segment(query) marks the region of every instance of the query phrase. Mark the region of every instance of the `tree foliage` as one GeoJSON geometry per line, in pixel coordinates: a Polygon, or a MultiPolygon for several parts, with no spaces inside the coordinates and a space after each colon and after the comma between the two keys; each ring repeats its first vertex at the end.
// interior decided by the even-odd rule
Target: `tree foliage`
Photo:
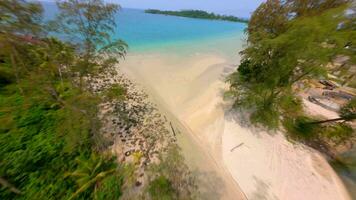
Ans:
{"type": "Polygon", "coordinates": [[[37,35],[36,33],[42,32],[42,28],[40,25],[42,13],[42,8],[40,4],[36,3],[31,3],[21,0],[2,0],[0,3],[0,16],[1,34],[9,34],[16,33],[16,35],[21,35],[23,36],[28,34],[37,35]]]}
{"type": "MultiPolygon", "coordinates": [[[[98,135],[99,122],[97,118],[97,105],[101,99],[85,90],[80,90],[74,83],[78,77],[76,68],[82,59],[82,54],[75,49],[73,45],[52,37],[47,37],[41,21],[42,8],[39,4],[18,0],[0,1],[0,125],[0,199],[66,199],[70,198],[85,199],[99,198],[108,196],[107,192],[116,191],[112,194],[116,199],[121,195],[122,177],[121,173],[112,159],[106,159],[99,153],[95,139],[98,135]],[[80,177],[78,173],[83,173],[80,177]]],[[[91,41],[96,45],[96,41],[91,41]]]]}
{"type": "Polygon", "coordinates": [[[115,30],[116,25],[115,20],[115,13],[119,11],[119,6],[116,4],[106,3],[102,0],[58,0],[57,3],[60,12],[55,21],[51,22],[53,27],[57,30],[59,30],[65,35],[67,39],[71,39],[78,44],[79,59],[75,69],[80,76],[80,84],[82,87],[82,76],[93,75],[99,70],[106,70],[126,54],[128,45],[123,41],[119,39],[114,39],[112,36],[115,30]]]}
{"type": "Polygon", "coordinates": [[[278,0],[271,0],[262,4],[254,11],[248,24],[247,31],[249,35],[248,40],[249,42],[253,43],[266,38],[273,38],[277,36],[286,30],[287,26],[288,18],[288,9],[281,4],[283,3],[278,0]]]}
{"type": "Polygon", "coordinates": [[[173,144],[168,150],[167,154],[163,155],[160,163],[152,166],[151,169],[152,173],[150,178],[150,182],[148,186],[148,191],[150,198],[155,199],[175,199],[188,199],[195,199],[197,194],[197,186],[194,178],[188,168],[184,162],[184,157],[180,153],[179,147],[173,144]]]}
{"type": "Polygon", "coordinates": [[[23,50],[23,45],[27,43],[33,43],[32,36],[38,36],[43,32],[41,25],[40,26],[42,11],[42,7],[37,3],[29,3],[25,1],[20,0],[8,1],[10,0],[5,0],[0,2],[0,43],[1,55],[8,56],[11,63],[11,70],[15,77],[17,82],[19,82],[20,77],[26,70],[25,59],[22,52],[23,50]]]}
{"type": "Polygon", "coordinates": [[[242,61],[237,71],[227,79],[231,86],[227,94],[235,98],[235,107],[247,108],[251,110],[251,120],[271,128],[277,128],[282,117],[298,115],[301,108],[299,99],[295,94],[295,86],[304,80],[325,76],[327,72],[326,64],[330,62],[338,55],[347,55],[351,57],[350,62],[354,62],[355,52],[354,47],[349,45],[355,43],[355,30],[348,25],[352,16],[346,14],[349,4],[345,1],[319,1],[320,9],[312,14],[306,11],[301,12],[296,15],[296,9],[306,9],[299,6],[313,4],[314,1],[304,1],[309,3],[305,4],[300,1],[287,1],[269,0],[261,5],[253,14],[248,26],[248,46],[242,53],[242,61]]]}

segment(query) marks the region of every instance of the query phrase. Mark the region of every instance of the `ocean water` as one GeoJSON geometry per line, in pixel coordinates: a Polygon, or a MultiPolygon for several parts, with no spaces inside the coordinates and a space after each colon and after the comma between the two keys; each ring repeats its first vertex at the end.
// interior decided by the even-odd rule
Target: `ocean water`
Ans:
{"type": "Polygon", "coordinates": [[[181,17],[149,14],[142,10],[130,9],[123,9],[116,15],[116,21],[118,26],[114,38],[120,38],[127,42],[131,49],[136,50],[169,46],[172,44],[183,44],[187,42],[205,42],[210,39],[217,39],[227,37],[236,36],[242,34],[247,24],[233,22],[210,20],[194,19],[181,17]]]}
{"type": "MultiPolygon", "coordinates": [[[[246,24],[233,22],[213,20],[195,19],[181,17],[149,14],[143,10],[123,8],[115,16],[117,27],[112,37],[116,39],[123,39],[129,46],[129,51],[143,51],[162,48],[185,46],[188,44],[196,43],[205,44],[215,39],[220,40],[230,38],[242,37],[246,24]]],[[[44,14],[46,20],[53,19],[58,11],[55,3],[44,2],[43,4],[45,12],[44,14]]]]}

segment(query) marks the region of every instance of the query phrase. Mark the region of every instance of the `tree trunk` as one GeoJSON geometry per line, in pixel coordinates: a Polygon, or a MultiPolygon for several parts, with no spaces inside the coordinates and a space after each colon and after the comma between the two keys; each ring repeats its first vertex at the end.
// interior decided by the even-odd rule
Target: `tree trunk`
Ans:
{"type": "Polygon", "coordinates": [[[325,120],[313,122],[308,123],[310,124],[321,124],[325,123],[338,121],[345,120],[344,118],[340,117],[341,118],[337,118],[325,120]]]}

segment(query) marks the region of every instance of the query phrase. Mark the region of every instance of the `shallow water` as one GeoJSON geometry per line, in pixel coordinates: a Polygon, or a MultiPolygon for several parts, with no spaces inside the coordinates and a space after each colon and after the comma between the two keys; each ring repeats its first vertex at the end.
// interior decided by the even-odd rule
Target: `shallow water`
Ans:
{"type": "Polygon", "coordinates": [[[216,21],[169,16],[150,14],[144,13],[144,10],[128,9],[122,9],[116,17],[118,26],[115,37],[120,38],[126,41],[132,50],[162,47],[168,44],[190,42],[198,40],[204,40],[215,37],[219,37],[234,34],[237,32],[241,32],[245,29],[246,25],[242,23],[238,23],[223,21],[216,21]]]}
{"type": "MultiPolygon", "coordinates": [[[[205,42],[211,39],[222,39],[240,34],[242,35],[245,28],[246,28],[246,24],[233,22],[213,20],[195,19],[181,17],[149,14],[144,12],[143,10],[123,8],[115,15],[117,27],[114,34],[112,36],[116,39],[123,39],[129,46],[130,51],[145,51],[149,50],[171,48],[172,46],[179,47],[186,46],[187,43],[191,43],[205,41],[205,42]]],[[[58,11],[55,3],[51,2],[43,2],[45,20],[53,19],[58,11]]]]}

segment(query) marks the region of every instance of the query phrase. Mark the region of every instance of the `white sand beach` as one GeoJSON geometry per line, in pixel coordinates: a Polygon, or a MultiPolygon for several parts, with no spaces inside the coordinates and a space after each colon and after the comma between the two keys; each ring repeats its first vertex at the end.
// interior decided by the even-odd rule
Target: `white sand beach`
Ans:
{"type": "Polygon", "coordinates": [[[317,152],[303,145],[290,143],[281,133],[267,133],[245,125],[239,113],[231,113],[222,98],[223,91],[226,86],[224,82],[224,77],[237,67],[232,64],[238,64],[238,58],[227,57],[217,53],[205,53],[183,56],[159,52],[145,53],[131,53],[120,66],[123,72],[133,79],[140,80],[139,84],[141,84],[162,109],[166,111],[168,115],[180,132],[179,141],[189,165],[195,167],[209,182],[204,190],[206,199],[253,199],[310,200],[346,200],[350,198],[339,178],[323,157],[317,152]]]}

